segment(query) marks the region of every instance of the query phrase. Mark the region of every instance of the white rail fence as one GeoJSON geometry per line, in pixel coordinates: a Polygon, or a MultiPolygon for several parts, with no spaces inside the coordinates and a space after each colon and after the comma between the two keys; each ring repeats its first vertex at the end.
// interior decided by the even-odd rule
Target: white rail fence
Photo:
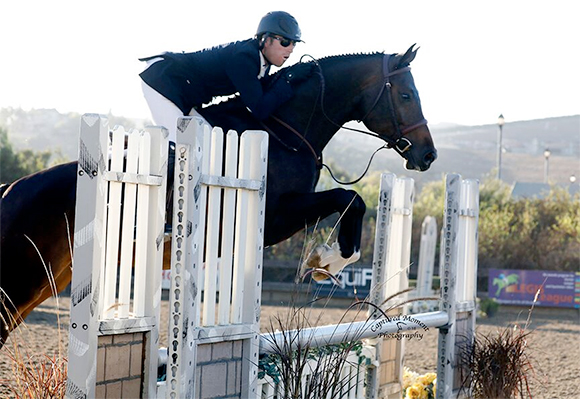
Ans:
{"type": "MultiPolygon", "coordinates": [[[[85,114],[81,120],[73,262],[74,266],[71,290],[71,316],[69,334],[69,358],[67,396],[71,398],[103,397],[106,393],[108,384],[102,381],[124,381],[127,395],[136,390],[146,397],[155,394],[156,386],[160,288],[163,247],[163,223],[165,212],[167,157],[167,130],[153,127],[144,131],[132,130],[127,132],[121,127],[116,127],[109,136],[108,119],[95,114],[85,114]],[[105,360],[112,367],[113,358],[106,359],[107,351],[122,338],[130,351],[141,351],[146,359],[132,370],[105,368],[105,360]],[[140,388],[142,375],[152,382],[140,388]]],[[[110,397],[116,388],[110,387],[110,397]]]]}
{"type": "Polygon", "coordinates": [[[203,386],[201,379],[204,373],[220,373],[212,377],[224,382],[229,369],[236,368],[236,372],[230,371],[234,383],[230,390],[242,397],[255,395],[257,375],[262,264],[268,137],[265,132],[247,131],[240,136],[233,130],[224,135],[220,128],[211,128],[200,119],[180,119],[176,148],[172,253],[172,269],[171,308],[169,332],[169,358],[166,384],[160,384],[160,397],[165,389],[167,398],[208,397],[213,394],[208,386],[203,386]],[[223,350],[223,345],[238,352],[213,362],[212,353],[223,350]],[[219,268],[219,284],[216,276],[219,268]]]}

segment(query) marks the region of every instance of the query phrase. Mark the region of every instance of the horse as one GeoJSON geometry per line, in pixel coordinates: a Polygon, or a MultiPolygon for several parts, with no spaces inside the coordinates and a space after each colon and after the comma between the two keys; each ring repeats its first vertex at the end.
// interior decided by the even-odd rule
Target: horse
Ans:
{"type": "MultiPolygon", "coordinates": [[[[417,51],[414,44],[403,54],[372,53],[333,56],[314,61],[316,73],[293,89],[296,95],[276,111],[275,115],[264,121],[257,121],[238,98],[200,109],[200,113],[211,125],[242,132],[246,130],[266,130],[270,133],[267,185],[264,245],[269,246],[280,242],[318,221],[338,212],[341,216],[337,240],[332,246],[323,245],[316,248],[306,263],[334,275],[347,264],[357,260],[360,247],[362,219],[367,207],[361,197],[353,190],[338,188],[321,192],[314,192],[322,166],[322,151],[334,135],[347,122],[357,120],[363,123],[369,131],[347,128],[376,136],[406,159],[406,169],[424,171],[437,159],[437,153],[423,113],[409,65],[414,60],[417,51]]],[[[1,346],[13,329],[38,305],[52,295],[47,270],[55,277],[54,291],[59,292],[67,286],[71,277],[71,250],[73,241],[77,161],[45,170],[16,181],[5,190],[0,203],[1,221],[1,295],[5,306],[0,310],[1,346]]],[[[289,67],[277,72],[273,79],[284,78],[289,67]]],[[[326,274],[320,271],[312,275],[318,279],[326,274]]]]}

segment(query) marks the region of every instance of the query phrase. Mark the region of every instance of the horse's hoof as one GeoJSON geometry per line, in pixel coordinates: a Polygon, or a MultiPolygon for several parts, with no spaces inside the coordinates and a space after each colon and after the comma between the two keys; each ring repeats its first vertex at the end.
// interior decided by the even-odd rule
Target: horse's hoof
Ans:
{"type": "Polygon", "coordinates": [[[338,242],[334,242],[332,246],[328,246],[327,244],[323,244],[315,248],[303,265],[303,272],[309,269],[313,269],[312,276],[315,281],[321,281],[330,277],[330,275],[336,275],[347,265],[356,262],[360,257],[360,252],[358,251],[348,258],[343,258],[340,249],[338,242]]]}

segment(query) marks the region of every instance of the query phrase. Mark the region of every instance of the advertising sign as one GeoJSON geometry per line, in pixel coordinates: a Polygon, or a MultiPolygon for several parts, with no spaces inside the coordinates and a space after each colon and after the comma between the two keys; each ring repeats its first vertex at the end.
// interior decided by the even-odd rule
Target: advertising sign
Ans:
{"type": "Polygon", "coordinates": [[[569,272],[526,270],[496,269],[489,269],[488,296],[502,304],[525,305],[531,305],[538,292],[536,306],[580,308],[580,272],[569,272]]]}

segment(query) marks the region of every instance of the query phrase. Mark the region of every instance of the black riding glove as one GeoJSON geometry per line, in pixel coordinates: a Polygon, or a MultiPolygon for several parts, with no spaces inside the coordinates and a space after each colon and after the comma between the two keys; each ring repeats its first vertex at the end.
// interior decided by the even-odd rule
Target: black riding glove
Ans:
{"type": "Polygon", "coordinates": [[[287,82],[294,85],[298,83],[302,82],[308,79],[314,72],[315,64],[310,62],[308,63],[300,63],[293,66],[289,68],[289,69],[285,74],[285,78],[287,82]]]}

